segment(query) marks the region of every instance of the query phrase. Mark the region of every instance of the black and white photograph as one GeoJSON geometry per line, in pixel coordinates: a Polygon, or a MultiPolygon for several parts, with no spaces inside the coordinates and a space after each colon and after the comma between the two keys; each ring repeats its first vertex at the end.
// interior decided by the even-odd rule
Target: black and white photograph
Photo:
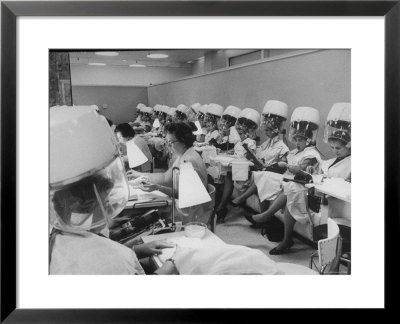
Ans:
{"type": "Polygon", "coordinates": [[[351,49],[294,49],[147,49],[49,50],[49,274],[160,275],[351,275],[351,49]]]}
{"type": "Polygon", "coordinates": [[[161,322],[180,323],[233,322],[243,310],[250,319],[271,309],[386,308],[393,304],[386,295],[395,284],[389,273],[394,254],[398,208],[398,77],[399,1],[283,1],[78,1],[5,1],[1,5],[1,247],[1,321],[69,323],[94,322],[161,322]]]}

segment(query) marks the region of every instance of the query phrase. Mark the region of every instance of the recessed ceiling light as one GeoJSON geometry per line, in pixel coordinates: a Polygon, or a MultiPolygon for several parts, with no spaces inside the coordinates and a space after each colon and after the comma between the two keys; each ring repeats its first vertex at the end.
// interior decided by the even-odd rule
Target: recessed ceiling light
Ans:
{"type": "Polygon", "coordinates": [[[118,52],[114,52],[108,51],[110,52],[105,51],[103,52],[95,52],[96,55],[105,56],[118,56],[119,54],[118,52]]]}
{"type": "Polygon", "coordinates": [[[106,64],[105,63],[91,62],[92,63],[88,63],[88,65],[97,66],[106,66],[106,64]]]}
{"type": "Polygon", "coordinates": [[[130,64],[129,67],[146,67],[146,65],[140,64],[130,64]]]}
{"type": "Polygon", "coordinates": [[[167,54],[155,53],[151,54],[148,54],[147,57],[150,58],[157,58],[155,59],[163,58],[167,58],[168,56],[167,54]]]}
{"type": "Polygon", "coordinates": [[[187,63],[191,64],[192,63],[194,62],[192,61],[187,61],[187,63]]]}

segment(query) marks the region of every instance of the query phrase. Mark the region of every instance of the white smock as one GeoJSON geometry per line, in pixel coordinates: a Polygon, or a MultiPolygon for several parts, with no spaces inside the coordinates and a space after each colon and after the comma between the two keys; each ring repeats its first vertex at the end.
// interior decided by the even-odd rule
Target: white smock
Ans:
{"type": "Polygon", "coordinates": [[[238,156],[239,157],[245,157],[245,155],[247,152],[243,146],[243,144],[247,144],[248,148],[253,151],[257,150],[256,149],[256,144],[255,140],[250,138],[246,138],[244,141],[240,141],[235,144],[234,149],[234,154],[238,156]]]}
{"type": "MultiPolygon", "coordinates": [[[[275,200],[281,192],[281,184],[283,176],[277,173],[266,171],[254,171],[253,174],[254,182],[257,188],[258,197],[261,202],[265,200],[275,200]]],[[[256,151],[256,157],[261,160],[264,164],[268,166],[276,163],[281,160],[283,156],[289,152],[288,148],[280,138],[278,135],[271,139],[267,139],[256,151]]]]}
{"type": "MultiPolygon", "coordinates": [[[[351,178],[351,154],[340,161],[332,165],[336,160],[335,158],[322,162],[321,167],[323,174],[329,178],[341,178],[346,180],[351,178]]],[[[348,220],[343,223],[350,226],[351,214],[351,204],[340,199],[334,197],[328,196],[328,214],[330,218],[340,218],[346,220],[348,220]]]]}
{"type": "Polygon", "coordinates": [[[229,143],[235,144],[241,141],[239,133],[237,131],[235,126],[231,126],[233,127],[230,127],[229,138],[229,143]]]}
{"type": "MultiPolygon", "coordinates": [[[[292,217],[298,222],[304,224],[308,222],[309,216],[307,208],[306,199],[306,193],[308,189],[304,185],[294,182],[291,181],[287,182],[283,182],[282,185],[284,192],[287,197],[287,203],[286,205],[292,217]]],[[[300,152],[296,149],[290,151],[287,158],[289,165],[295,165],[300,166],[304,160],[314,158],[318,161],[318,166],[321,162],[321,158],[320,155],[313,145],[304,149],[304,150],[300,152]]],[[[283,176],[287,178],[292,178],[295,176],[287,170],[283,176]]],[[[310,211],[311,217],[314,217],[313,212],[310,211]]]]}
{"type": "Polygon", "coordinates": [[[128,247],[104,237],[88,232],[81,235],[61,232],[55,236],[53,247],[51,253],[50,270],[50,274],[68,274],[91,275],[95,274],[102,275],[126,275],[145,274],[134,251],[128,247]]]}
{"type": "Polygon", "coordinates": [[[333,165],[332,165],[336,160],[338,158],[335,158],[321,162],[321,169],[324,175],[328,177],[329,178],[337,178],[350,179],[351,175],[351,156],[349,155],[333,165]]]}
{"type": "Polygon", "coordinates": [[[268,166],[280,161],[281,158],[289,152],[289,149],[280,138],[278,135],[271,139],[269,137],[261,146],[256,149],[256,157],[264,163],[264,164],[268,166]]]}

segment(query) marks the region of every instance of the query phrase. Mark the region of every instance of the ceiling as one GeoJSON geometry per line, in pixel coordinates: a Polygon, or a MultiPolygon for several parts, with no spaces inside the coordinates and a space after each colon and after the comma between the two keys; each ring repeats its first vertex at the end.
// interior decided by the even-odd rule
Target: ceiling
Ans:
{"type": "Polygon", "coordinates": [[[152,67],[172,67],[177,68],[181,67],[185,68],[190,67],[197,60],[203,57],[208,50],[202,49],[191,49],[187,50],[183,49],[175,50],[153,50],[109,50],[87,51],[76,51],[69,52],[71,64],[104,63],[111,66],[128,66],[131,64],[143,64],[152,67]],[[150,53],[158,53],[167,54],[168,58],[154,59],[145,56],[150,53]],[[109,52],[111,51],[119,54],[115,56],[106,56],[95,54],[101,52],[109,52]]]}

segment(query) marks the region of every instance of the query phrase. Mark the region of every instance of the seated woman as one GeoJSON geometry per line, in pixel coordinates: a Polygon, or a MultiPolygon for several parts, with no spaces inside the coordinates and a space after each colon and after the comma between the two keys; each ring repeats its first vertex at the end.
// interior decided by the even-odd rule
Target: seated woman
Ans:
{"type": "MultiPolygon", "coordinates": [[[[120,224],[118,216],[125,207],[129,192],[128,185],[121,160],[116,154],[118,149],[113,135],[103,119],[83,107],[79,111],[74,107],[54,107],[50,112],[50,151],[54,153],[50,157],[49,212],[45,217],[49,218],[52,229],[49,239],[49,274],[85,275],[91,274],[114,275],[146,274],[138,259],[160,253],[162,248],[168,248],[174,246],[165,242],[147,243],[132,246],[133,242],[126,246],[108,238],[110,230],[116,225],[120,224]],[[66,163],[66,157],[74,157],[74,162],[66,163]],[[79,142],[75,139],[77,133],[82,135],[79,142]]],[[[176,273],[171,262],[167,268],[157,270],[158,274],[176,273]]]]}
{"type": "Polygon", "coordinates": [[[170,107],[163,105],[159,105],[158,110],[156,116],[159,122],[159,127],[153,130],[153,136],[148,139],[147,143],[153,156],[159,165],[167,164],[166,163],[169,156],[169,151],[166,144],[165,140],[165,136],[164,129],[167,119],[167,113],[170,107]]]}
{"type": "MultiPolygon", "coordinates": [[[[288,108],[286,104],[282,102],[273,100],[269,100],[264,107],[262,115],[262,123],[261,128],[263,129],[267,139],[256,152],[256,157],[265,167],[261,170],[266,170],[276,172],[281,169],[278,165],[285,166],[281,162],[287,163],[287,156],[289,149],[280,137],[283,125],[287,117],[287,112],[288,108]]],[[[244,203],[248,198],[254,194],[257,194],[254,200],[254,205],[257,205],[262,211],[268,208],[270,201],[274,199],[275,195],[272,194],[274,182],[269,173],[260,170],[252,173],[251,181],[247,190],[240,193],[237,197],[232,200],[232,205],[238,205],[244,203]],[[258,185],[263,192],[257,192],[257,187],[258,185]],[[272,187],[268,189],[269,192],[265,193],[265,187],[272,187]]],[[[280,191],[279,187],[276,193],[280,191]]]]}
{"type": "Polygon", "coordinates": [[[309,107],[299,107],[292,113],[289,136],[289,140],[296,145],[295,149],[289,152],[287,159],[288,160],[287,169],[283,177],[290,180],[286,182],[282,182],[283,191],[279,195],[265,212],[252,216],[245,216],[252,224],[262,224],[267,225],[269,220],[273,217],[276,212],[285,207],[284,214],[284,239],[278,246],[270,251],[271,255],[284,254],[293,245],[292,236],[293,227],[296,222],[304,223],[308,222],[309,212],[306,207],[306,198],[305,193],[308,189],[302,184],[291,180],[295,180],[295,176],[303,171],[310,173],[318,173],[321,160],[319,152],[315,149],[315,141],[317,133],[319,120],[319,113],[316,109],[309,107]]]}
{"type": "MultiPolygon", "coordinates": [[[[166,141],[174,154],[177,156],[173,164],[166,172],[160,173],[143,173],[135,171],[129,171],[128,174],[129,177],[137,178],[141,176],[147,177],[151,185],[146,185],[145,190],[150,191],[158,190],[172,197],[172,186],[173,168],[178,167],[185,162],[190,162],[202,181],[202,182],[206,189],[208,185],[206,167],[200,155],[193,149],[193,144],[195,140],[195,136],[193,134],[195,127],[193,123],[179,123],[170,123],[165,126],[166,137],[166,141]]],[[[197,216],[201,217],[204,213],[205,204],[196,206],[192,207],[191,206],[190,215],[184,219],[184,223],[191,221],[191,217],[197,216]]]]}
{"type": "MultiPolygon", "coordinates": [[[[255,109],[249,108],[245,108],[241,112],[237,121],[235,127],[240,137],[240,141],[235,144],[234,148],[234,152],[237,157],[241,158],[245,158],[247,150],[242,145],[246,144],[249,149],[255,152],[256,147],[256,143],[253,138],[260,121],[260,115],[255,109]]],[[[223,222],[227,212],[227,207],[226,207],[228,199],[231,197],[233,191],[234,185],[232,178],[232,172],[227,172],[225,179],[220,201],[218,203],[216,208],[217,220],[223,222]]],[[[244,183],[239,183],[236,185],[240,186],[246,184],[246,180],[244,183]]]]}
{"type": "Polygon", "coordinates": [[[115,133],[119,144],[120,153],[123,159],[125,166],[126,170],[130,170],[129,165],[127,154],[126,142],[133,139],[134,142],[147,158],[149,160],[142,165],[133,169],[143,172],[151,172],[152,155],[148,146],[144,139],[139,136],[135,136],[135,132],[131,126],[127,123],[123,123],[118,125],[115,129],[115,133]]]}
{"type": "MultiPolygon", "coordinates": [[[[321,167],[324,178],[341,178],[347,181],[351,181],[351,116],[350,118],[351,107],[350,103],[335,103],[328,115],[324,133],[324,141],[330,145],[335,157],[323,162],[321,167]]],[[[342,249],[345,253],[351,250],[350,244],[351,228],[351,208],[350,204],[339,199],[328,196],[328,214],[330,218],[335,219],[340,218],[339,226],[341,235],[343,239],[343,245],[342,249]]]]}
{"type": "Polygon", "coordinates": [[[216,139],[219,137],[218,124],[223,112],[223,107],[217,104],[212,103],[208,105],[207,112],[205,116],[205,125],[207,130],[205,135],[204,142],[208,144],[212,139],[216,139]]]}
{"type": "Polygon", "coordinates": [[[137,116],[135,120],[135,121],[132,122],[132,125],[136,127],[140,126],[140,125],[142,122],[142,114],[143,116],[142,110],[145,106],[146,107],[143,103],[139,103],[136,108],[137,116]]]}
{"type": "Polygon", "coordinates": [[[240,114],[235,127],[240,138],[240,141],[237,142],[234,147],[234,153],[237,157],[244,158],[247,156],[247,152],[243,145],[245,144],[254,154],[256,151],[256,140],[255,142],[256,135],[256,131],[258,127],[260,120],[260,114],[255,109],[251,108],[244,108],[240,114]]]}
{"type": "Polygon", "coordinates": [[[322,171],[325,178],[342,178],[347,181],[351,181],[351,149],[349,145],[351,141],[350,136],[347,132],[336,131],[328,137],[328,142],[330,146],[336,157],[329,160],[323,162],[321,166],[322,171]]]}
{"type": "Polygon", "coordinates": [[[212,138],[208,143],[223,151],[227,151],[232,149],[236,143],[240,141],[240,138],[235,128],[236,121],[239,116],[241,112],[240,108],[230,105],[224,111],[218,125],[219,136],[216,138],[212,138]]]}
{"type": "Polygon", "coordinates": [[[177,107],[175,115],[175,122],[194,122],[195,120],[195,115],[193,110],[189,107],[183,104],[181,104],[177,106],[177,107]]]}
{"type": "Polygon", "coordinates": [[[199,143],[203,143],[205,140],[205,135],[207,132],[206,124],[205,121],[205,117],[207,112],[208,106],[209,105],[205,104],[199,107],[195,118],[199,123],[201,127],[202,133],[196,136],[196,142],[199,143]]]}
{"type": "Polygon", "coordinates": [[[147,133],[151,131],[153,122],[153,113],[154,111],[152,107],[146,107],[142,108],[142,121],[140,125],[143,130],[144,133],[147,133]]]}

